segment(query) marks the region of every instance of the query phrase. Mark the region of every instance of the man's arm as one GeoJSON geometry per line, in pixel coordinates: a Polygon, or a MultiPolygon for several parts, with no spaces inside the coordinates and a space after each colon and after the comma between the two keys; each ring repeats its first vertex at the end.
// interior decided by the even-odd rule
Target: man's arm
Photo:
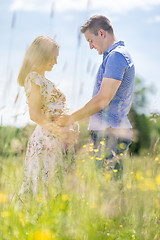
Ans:
{"type": "Polygon", "coordinates": [[[65,117],[60,120],[62,120],[60,124],[69,125],[76,121],[86,118],[94,114],[107,106],[113,98],[121,83],[121,81],[119,80],[114,79],[110,78],[103,78],[100,90],[98,94],[94,97],[83,107],[77,111],[73,113],[66,118],[65,117]]]}

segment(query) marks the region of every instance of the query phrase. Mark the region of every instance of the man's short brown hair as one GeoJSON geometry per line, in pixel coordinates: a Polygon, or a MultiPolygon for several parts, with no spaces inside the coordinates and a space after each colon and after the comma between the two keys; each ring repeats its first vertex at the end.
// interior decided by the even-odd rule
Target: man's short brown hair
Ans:
{"type": "Polygon", "coordinates": [[[98,35],[98,31],[101,29],[105,30],[106,31],[111,34],[113,34],[113,28],[111,23],[108,18],[107,18],[104,16],[99,15],[95,15],[91,17],[85,24],[81,26],[81,33],[85,33],[88,30],[96,35],[98,35]]]}

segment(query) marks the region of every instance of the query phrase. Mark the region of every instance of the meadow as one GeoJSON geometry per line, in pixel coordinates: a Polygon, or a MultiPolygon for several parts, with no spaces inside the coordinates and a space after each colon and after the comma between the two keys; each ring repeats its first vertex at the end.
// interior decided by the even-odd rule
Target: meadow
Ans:
{"type": "MultiPolygon", "coordinates": [[[[138,156],[129,154],[124,157],[124,168],[123,179],[116,180],[117,171],[113,170],[96,171],[94,162],[96,157],[92,155],[92,144],[88,142],[86,135],[84,142],[80,142],[81,146],[77,150],[74,164],[66,173],[64,177],[62,187],[58,193],[54,187],[49,189],[49,194],[45,200],[42,193],[34,198],[30,197],[24,201],[20,199],[18,194],[23,180],[23,173],[24,167],[25,151],[20,151],[20,154],[2,154],[0,158],[0,240],[77,240],[160,240],[160,154],[157,152],[153,154],[147,153],[138,156]]],[[[102,161],[99,157],[98,161],[102,161]]]]}

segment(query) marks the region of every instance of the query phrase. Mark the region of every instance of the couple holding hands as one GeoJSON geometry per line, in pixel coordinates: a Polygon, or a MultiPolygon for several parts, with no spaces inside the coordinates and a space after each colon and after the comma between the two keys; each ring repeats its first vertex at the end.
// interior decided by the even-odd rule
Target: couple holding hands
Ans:
{"type": "Polygon", "coordinates": [[[57,176],[61,171],[61,175],[65,174],[67,161],[65,161],[64,154],[69,151],[73,152],[78,133],[78,126],[77,121],[90,117],[89,128],[93,144],[93,148],[98,148],[101,155],[100,146],[100,142],[104,139],[106,155],[103,160],[95,162],[97,168],[104,168],[108,160],[111,168],[115,168],[119,171],[123,169],[123,161],[118,157],[125,153],[132,141],[132,127],[127,116],[131,107],[133,95],[135,75],[135,71],[134,64],[130,55],[123,42],[117,40],[114,34],[113,28],[108,18],[100,15],[94,15],[81,28],[81,33],[83,33],[89,45],[90,49],[96,49],[99,55],[103,55],[102,63],[99,67],[93,92],[93,98],[83,107],[69,115],[68,109],[65,103],[66,99],[63,93],[58,89],[54,83],[48,80],[45,76],[45,71],[51,71],[54,65],[57,64],[57,59],[59,55],[59,47],[56,41],[46,36],[39,36],[31,44],[26,52],[18,78],[18,84],[24,87],[26,94],[30,117],[37,125],[28,143],[25,162],[24,179],[21,192],[31,192],[36,195],[42,190],[45,192],[50,181],[58,187],[61,183],[57,176]]]}

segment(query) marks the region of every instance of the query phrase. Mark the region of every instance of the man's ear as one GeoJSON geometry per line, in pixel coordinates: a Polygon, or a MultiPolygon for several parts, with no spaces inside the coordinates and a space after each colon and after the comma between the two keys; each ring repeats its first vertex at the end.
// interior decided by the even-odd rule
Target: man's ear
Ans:
{"type": "Polygon", "coordinates": [[[102,36],[103,40],[106,36],[106,34],[105,30],[101,29],[99,31],[100,36],[102,36]]]}

